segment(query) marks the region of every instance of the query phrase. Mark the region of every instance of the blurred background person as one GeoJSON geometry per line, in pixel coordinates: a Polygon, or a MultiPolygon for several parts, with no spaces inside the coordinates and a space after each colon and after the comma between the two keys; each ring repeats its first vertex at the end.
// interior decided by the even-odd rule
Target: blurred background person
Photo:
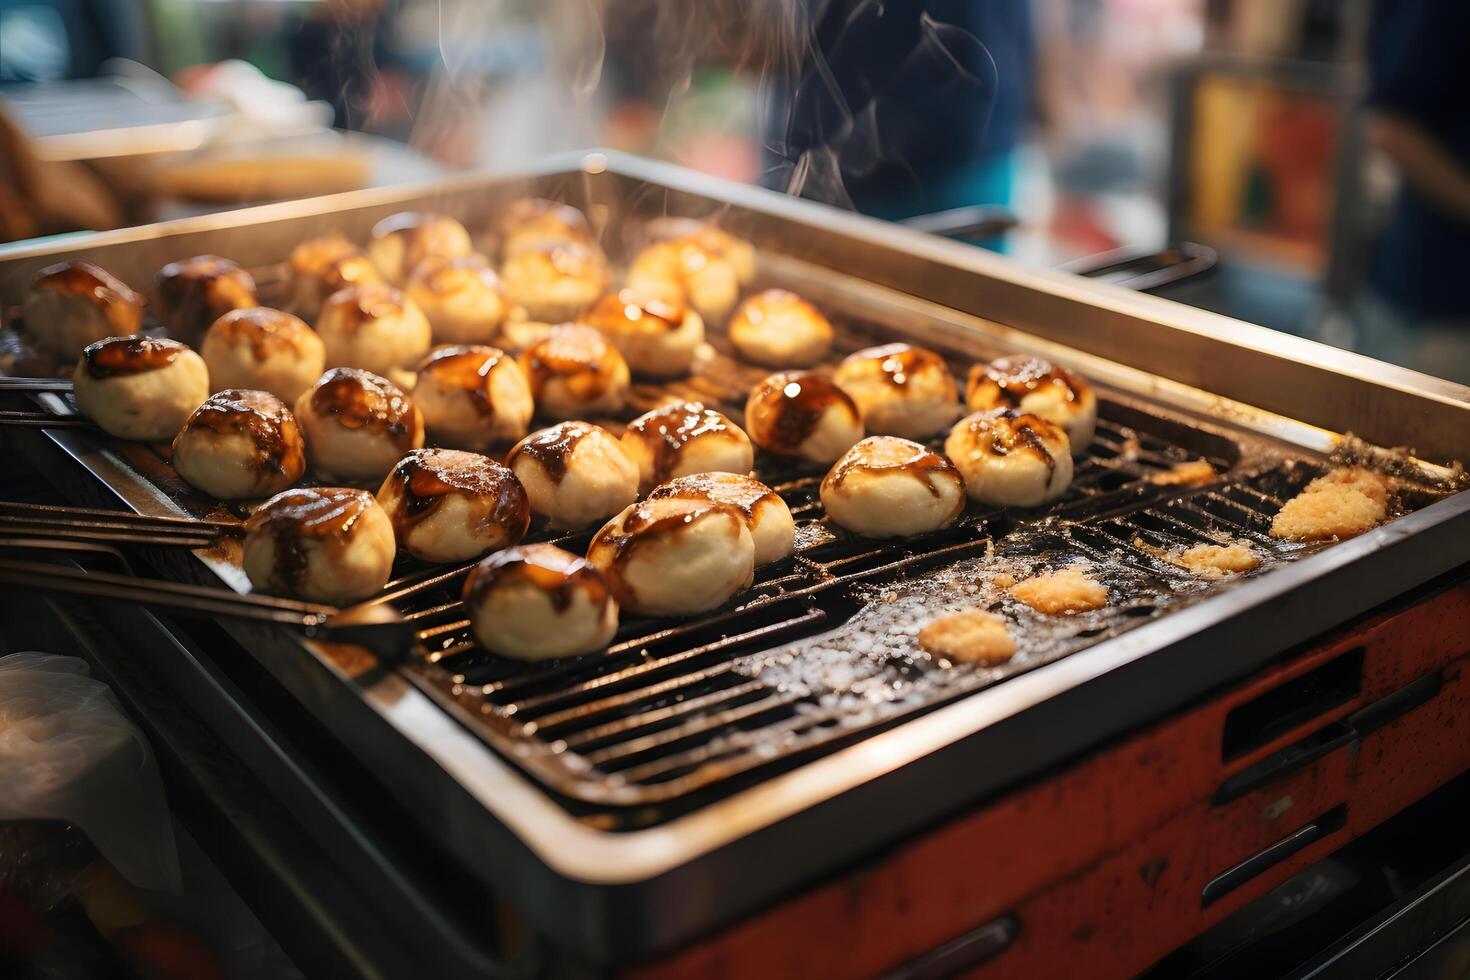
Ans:
{"type": "Polygon", "coordinates": [[[1470,266],[1470,57],[1470,4],[1462,0],[1376,0],[1367,36],[1369,135],[1371,143],[1392,161],[1402,180],[1390,220],[1378,242],[1372,270],[1371,294],[1360,304],[1360,348],[1369,355],[1395,361],[1443,377],[1470,382],[1470,292],[1463,277],[1470,266]]]}

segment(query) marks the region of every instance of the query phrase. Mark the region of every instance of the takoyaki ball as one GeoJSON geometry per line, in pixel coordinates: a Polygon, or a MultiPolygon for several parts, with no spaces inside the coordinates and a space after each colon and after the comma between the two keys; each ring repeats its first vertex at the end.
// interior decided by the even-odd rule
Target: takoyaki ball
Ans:
{"type": "Polygon", "coordinates": [[[548,543],[514,546],[488,556],[471,571],[463,592],[463,600],[476,640],[490,652],[520,660],[536,661],[594,652],[610,644],[618,628],[618,606],[602,573],[584,559],[548,543]]]}
{"type": "Polygon", "coordinates": [[[952,461],[915,442],[891,436],[872,436],[856,444],[835,465],[821,483],[820,498],[829,517],[844,528],[866,537],[901,537],[929,532],[945,527],[958,518],[965,508],[965,483],[952,461]]]}
{"type": "Polygon", "coordinates": [[[522,308],[530,319],[554,323],[575,320],[603,294],[607,284],[607,262],[600,252],[586,246],[571,242],[561,242],[519,252],[505,259],[501,272],[502,285],[509,302],[522,308]]]}
{"type": "Polygon", "coordinates": [[[741,285],[746,285],[754,278],[756,263],[756,250],[751,243],[703,220],[677,217],[665,217],[650,220],[645,228],[648,238],[657,241],[684,239],[693,241],[703,249],[722,258],[732,266],[741,285]]]}
{"type": "Polygon", "coordinates": [[[155,279],[155,314],[171,336],[185,343],[197,343],[207,329],[222,315],[231,310],[258,306],[255,281],[249,273],[230,260],[211,255],[202,255],[165,265],[155,279]]]}
{"type": "Polygon", "coordinates": [[[718,607],[752,584],[755,564],[754,542],[743,514],[730,505],[683,497],[670,497],[633,503],[598,531],[588,548],[587,560],[603,572],[619,605],[625,610],[651,615],[690,615],[718,607]]]}
{"type": "Polygon", "coordinates": [[[1010,409],[997,409],[970,415],[955,425],[945,443],[946,453],[963,474],[968,495],[979,502],[994,506],[1034,507],[1056,499],[1065,492],[1072,478],[1073,468],[1069,440],[1061,427],[1034,415],[1022,414],[1010,409]]]}
{"type": "Polygon", "coordinates": [[[99,266],[87,262],[67,261],[45,267],[34,277],[22,304],[25,332],[39,350],[69,362],[79,357],[86,346],[102,339],[136,334],[141,328],[145,298],[99,266]]]}
{"type": "Polygon", "coordinates": [[[325,480],[378,481],[406,452],[424,445],[424,427],[420,411],[400,388],[383,377],[355,368],[333,368],[324,373],[314,386],[300,396],[295,405],[295,416],[307,443],[309,461],[314,472],[325,480]]]}
{"type": "Polygon", "coordinates": [[[503,322],[497,345],[517,355],[546,339],[556,325],[515,316],[510,316],[503,322]]]}
{"type": "Polygon", "coordinates": [[[635,374],[659,378],[664,378],[688,373],[704,337],[704,326],[700,315],[687,307],[641,297],[630,289],[603,297],[583,318],[582,322],[599,330],[619,351],[635,374]]]}
{"type": "Polygon", "coordinates": [[[956,383],[940,355],[926,349],[897,343],[864,349],[847,357],[836,369],[833,379],[857,404],[868,432],[914,439],[928,438],[952,424],[958,411],[956,383]]]}
{"type": "Polygon", "coordinates": [[[1080,454],[1086,451],[1094,434],[1098,408],[1096,396],[1090,384],[1076,374],[1040,358],[1017,355],[1000,358],[986,365],[976,365],[969,373],[966,399],[970,410],[985,411],[997,408],[1011,408],[1020,413],[1034,415],[1061,427],[1067,433],[1073,453],[1080,454]]]}
{"type": "Polygon", "coordinates": [[[207,367],[198,354],[180,342],[163,338],[134,336],[105,339],[86,346],[73,374],[75,400],[80,410],[108,433],[122,439],[152,442],[171,441],[188,418],[210,394],[207,367]]]}
{"type": "Polygon", "coordinates": [[[291,300],[290,309],[302,317],[314,322],[319,315],[323,301],[332,294],[350,285],[376,285],[384,282],[373,263],[359,248],[340,233],[335,233],[304,242],[294,248],[289,259],[291,300]]]}
{"type": "Polygon", "coordinates": [[[255,590],[343,606],[379,593],[389,580],[396,551],[392,524],[371,493],[348,487],[288,489],[267,501],[247,520],[242,564],[255,590]]]}
{"type": "Polygon", "coordinates": [[[676,401],[644,414],[629,424],[622,437],[623,448],[639,468],[641,493],[677,477],[699,473],[720,472],[750,474],[754,464],[754,450],[749,438],[731,419],[699,402],[676,401]]]}
{"type": "Polygon", "coordinates": [[[315,382],[325,368],[325,349],[321,338],[295,315],[266,307],[229,311],[217,320],[205,334],[199,351],[207,366],[214,391],[232,388],[264,390],[291,404],[315,382]]]}
{"type": "Polygon", "coordinates": [[[537,411],[549,419],[567,419],[620,412],[626,402],[631,380],[629,368],[621,354],[594,328],[573,324],[563,324],[550,330],[545,338],[524,350],[517,359],[529,382],[537,411]]]}
{"type": "Polygon", "coordinates": [[[686,238],[653,244],[640,252],[629,268],[627,286],[640,294],[669,303],[692,306],[707,322],[722,323],[734,307],[739,295],[740,279],[733,265],[720,254],[710,251],[695,240],[686,238]]]}
{"type": "Polygon", "coordinates": [[[803,367],[820,361],[830,349],[834,330],[826,317],[811,304],[794,293],[780,289],[769,289],[747,299],[732,316],[728,328],[730,340],[743,359],[772,367],[803,367]]]}
{"type": "Polygon", "coordinates": [[[756,385],[747,398],[745,417],[747,434],[760,449],[779,455],[796,457],[829,465],[864,437],[865,432],[858,408],[850,396],[832,382],[818,375],[800,372],[772,374],[756,385]]]}
{"type": "Polygon", "coordinates": [[[497,443],[507,443],[525,436],[534,409],[530,388],[523,371],[513,358],[497,348],[482,346],[446,346],[434,350],[417,365],[413,400],[423,415],[429,437],[434,442],[451,447],[481,451],[497,443]]]}
{"type": "Polygon", "coordinates": [[[475,453],[450,449],[428,448],[411,451],[393,467],[376,495],[379,503],[390,518],[400,548],[421,560],[443,563],[461,562],[519,542],[528,528],[530,511],[526,492],[511,471],[497,461],[475,453]]]}
{"type": "Polygon", "coordinates": [[[654,489],[649,496],[650,500],[675,497],[703,500],[734,506],[745,518],[751,532],[757,567],[790,556],[794,549],[795,528],[791,512],[785,501],[769,487],[752,477],[733,473],[713,472],[678,477],[654,489]]]}
{"type": "Polygon", "coordinates": [[[529,493],[532,512],[545,516],[553,527],[575,529],[606,520],[637,499],[640,473],[617,438],[598,426],[575,420],[560,423],[530,434],[511,450],[505,461],[529,493]]]}
{"type": "Polygon", "coordinates": [[[384,285],[349,286],[333,294],[324,303],[315,327],[325,346],[326,364],[330,367],[355,367],[381,374],[415,365],[431,348],[431,328],[422,311],[398,289],[384,285]]]}
{"type": "Polygon", "coordinates": [[[401,212],[378,222],[372,229],[368,255],[384,279],[393,286],[403,287],[417,266],[426,259],[436,257],[453,259],[471,254],[473,250],[471,238],[465,228],[453,218],[425,212],[401,212]]]}
{"type": "Polygon", "coordinates": [[[501,289],[499,278],[482,256],[472,255],[454,259],[430,258],[419,264],[410,278],[405,294],[423,311],[431,326],[434,342],[441,344],[485,344],[494,340],[507,313],[508,306],[501,289]]]}
{"type": "Polygon", "coordinates": [[[172,444],[172,464],[180,476],[192,486],[219,500],[254,499],[276,494],[297,482],[306,470],[305,445],[294,416],[278,396],[262,390],[227,389],[210,396],[187,420],[172,444]]]}
{"type": "Polygon", "coordinates": [[[541,198],[525,198],[515,202],[503,211],[497,224],[501,256],[507,258],[529,251],[537,251],[554,244],[571,243],[595,248],[596,240],[584,213],[572,206],[541,198]]]}

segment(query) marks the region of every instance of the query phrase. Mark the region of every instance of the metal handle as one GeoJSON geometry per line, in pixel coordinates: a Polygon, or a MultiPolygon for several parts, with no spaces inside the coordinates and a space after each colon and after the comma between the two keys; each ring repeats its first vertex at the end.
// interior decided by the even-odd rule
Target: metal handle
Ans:
{"type": "Polygon", "coordinates": [[[1347,806],[1344,802],[1292,833],[1218,875],[1205,884],[1201,892],[1201,905],[1207,906],[1254,878],[1318,841],[1343,828],[1346,824],[1347,806]]]}
{"type": "Polygon", "coordinates": [[[996,237],[1016,227],[1019,223],[1017,216],[1006,207],[991,205],[973,205],[903,219],[899,224],[916,230],[949,238],[962,239],[986,239],[996,237]]]}
{"type": "Polygon", "coordinates": [[[1197,243],[1184,241],[1158,252],[1141,254],[1129,249],[1119,249],[1087,257],[1062,265],[1060,269],[1082,276],[1101,280],[1140,292],[1151,292],[1209,272],[1218,264],[1218,254],[1213,248],[1197,243]]]}

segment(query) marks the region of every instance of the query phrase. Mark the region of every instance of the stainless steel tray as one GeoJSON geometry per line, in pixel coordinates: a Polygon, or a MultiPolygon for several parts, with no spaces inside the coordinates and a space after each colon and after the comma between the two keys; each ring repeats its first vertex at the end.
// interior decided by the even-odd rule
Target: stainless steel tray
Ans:
{"type": "MultiPolygon", "coordinates": [[[[427,834],[518,904],[543,932],[596,958],[621,958],[669,947],[1129,727],[1141,724],[1261,665],[1283,650],[1465,562],[1470,499],[1462,493],[1331,548],[646,829],[614,829],[550,796],[401,672],[385,670],[356,650],[303,643],[277,631],[231,624],[235,637],[383,780],[386,791],[413,803],[427,834]]],[[[614,154],[597,153],[551,162],[532,176],[462,178],[430,187],[363,192],[0,250],[0,303],[13,305],[33,271],[60,256],[90,258],[136,284],[177,256],[212,251],[258,267],[278,262],[297,240],[335,228],[362,239],[374,221],[403,207],[433,207],[475,221],[526,189],[584,206],[597,222],[633,214],[714,215],[761,246],[765,274],[810,292],[815,300],[861,307],[887,329],[961,352],[1028,351],[1059,356],[1123,398],[1310,455],[1328,452],[1342,431],[1385,445],[1415,445],[1426,459],[1453,460],[1470,444],[1470,390],[1178,305],[1061,274],[1023,270],[1000,257],[819,206],[614,154]]],[[[44,439],[98,479],[65,482],[80,495],[111,494],[146,514],[172,510],[175,503],[114,452],[81,431],[47,430],[44,439]]],[[[169,574],[243,584],[230,564],[177,556],[169,574]]]]}

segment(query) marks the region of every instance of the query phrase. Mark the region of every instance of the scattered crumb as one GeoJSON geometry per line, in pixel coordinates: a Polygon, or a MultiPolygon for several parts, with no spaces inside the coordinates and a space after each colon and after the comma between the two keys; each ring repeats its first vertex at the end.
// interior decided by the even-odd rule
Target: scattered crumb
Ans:
{"type": "Polygon", "coordinates": [[[1189,571],[1197,577],[1214,582],[1236,573],[1252,570],[1260,564],[1260,560],[1248,546],[1234,541],[1227,545],[1201,544],[1186,548],[1166,549],[1151,545],[1136,535],[1131,542],[1134,547],[1157,558],[1189,571]]]}
{"type": "Polygon", "coordinates": [[[1343,468],[1331,472],[1309,483],[1298,495],[1287,502],[1273,520],[1270,533],[1275,537],[1299,541],[1313,541],[1353,537],[1369,531],[1387,518],[1391,487],[1381,475],[1359,468],[1343,468]]]}
{"type": "Polygon", "coordinates": [[[1016,577],[1009,573],[997,573],[991,577],[990,583],[996,587],[1008,589],[1016,583],[1016,577]]]}
{"type": "Polygon", "coordinates": [[[1011,587],[1010,592],[1015,598],[1042,613],[1072,613],[1100,608],[1106,604],[1109,595],[1106,587],[1088,575],[1083,566],[1074,565],[1063,569],[1024,580],[1011,587]]]}
{"type": "Polygon", "coordinates": [[[1003,664],[1013,657],[1016,647],[1002,617],[980,610],[970,610],[934,619],[918,633],[918,642],[925,651],[957,663],[977,663],[987,666],[1003,664]]]}
{"type": "Polygon", "coordinates": [[[1148,478],[1150,482],[1160,485],[1199,486],[1213,482],[1218,477],[1214,468],[1208,461],[1201,459],[1176,464],[1169,469],[1151,473],[1148,478]]]}

